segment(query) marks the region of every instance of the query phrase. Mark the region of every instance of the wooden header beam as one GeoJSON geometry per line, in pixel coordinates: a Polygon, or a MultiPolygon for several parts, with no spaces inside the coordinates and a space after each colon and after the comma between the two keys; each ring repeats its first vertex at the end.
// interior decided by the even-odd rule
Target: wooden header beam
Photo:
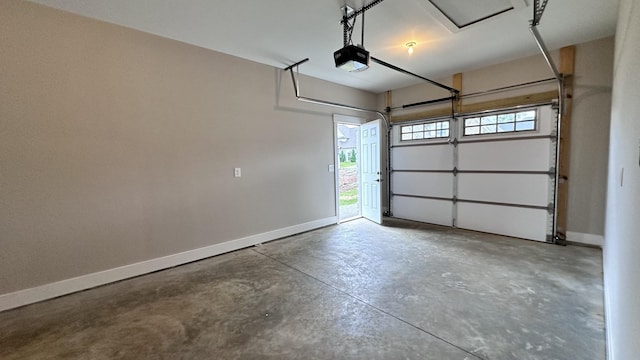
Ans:
{"type": "MultiPolygon", "coordinates": [[[[558,99],[558,90],[543,92],[526,95],[486,101],[470,104],[461,104],[459,110],[455,113],[472,113],[481,111],[513,107],[523,105],[533,105],[552,101],[558,99]]],[[[446,108],[441,108],[428,110],[404,115],[392,116],[390,120],[392,123],[418,120],[435,117],[446,116],[451,114],[451,110],[449,106],[446,108]]]]}
{"type": "Polygon", "coordinates": [[[560,49],[560,72],[563,76],[564,82],[564,100],[563,109],[559,110],[564,112],[561,117],[561,125],[559,137],[559,161],[558,170],[559,179],[557,193],[557,207],[556,230],[556,236],[562,240],[566,240],[568,212],[569,184],[570,139],[571,133],[572,104],[573,92],[573,83],[575,64],[575,46],[569,46],[560,49]]]}
{"type": "Polygon", "coordinates": [[[461,108],[462,104],[462,97],[461,99],[463,86],[462,87],[463,75],[462,73],[458,73],[453,75],[452,83],[452,87],[458,90],[459,91],[458,95],[458,99],[455,101],[454,108],[456,113],[460,113],[461,108]]]}

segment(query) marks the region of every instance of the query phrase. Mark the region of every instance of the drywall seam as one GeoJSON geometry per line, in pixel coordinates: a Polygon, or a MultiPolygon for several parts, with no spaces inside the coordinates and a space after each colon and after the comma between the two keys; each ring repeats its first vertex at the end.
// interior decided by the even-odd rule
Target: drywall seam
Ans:
{"type": "Polygon", "coordinates": [[[0,311],[11,309],[87,289],[125,279],[199,260],[248,247],[265,242],[334,224],[339,220],[335,216],[262,233],[209,246],[149,260],[102,271],[22,290],[16,292],[0,295],[0,311]]]}
{"type": "Polygon", "coordinates": [[[566,236],[567,240],[572,242],[585,244],[599,246],[597,247],[602,247],[604,243],[604,236],[600,235],[584,233],[567,231],[566,236]]]}

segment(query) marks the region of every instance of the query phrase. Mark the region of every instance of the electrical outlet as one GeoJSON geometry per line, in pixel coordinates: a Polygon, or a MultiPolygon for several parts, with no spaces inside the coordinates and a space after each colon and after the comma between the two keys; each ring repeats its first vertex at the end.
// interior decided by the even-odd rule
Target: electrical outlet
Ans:
{"type": "Polygon", "coordinates": [[[241,168],[235,168],[234,171],[234,176],[237,177],[241,177],[241,168]]]}

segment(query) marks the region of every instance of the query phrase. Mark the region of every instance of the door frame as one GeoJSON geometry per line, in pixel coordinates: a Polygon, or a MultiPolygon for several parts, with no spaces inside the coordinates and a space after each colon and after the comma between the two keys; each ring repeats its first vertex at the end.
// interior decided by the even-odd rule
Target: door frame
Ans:
{"type": "MultiPolygon", "coordinates": [[[[334,136],[333,146],[334,158],[334,186],[335,208],[335,212],[338,224],[343,222],[340,217],[339,188],[339,152],[337,151],[338,147],[338,134],[337,130],[339,124],[354,125],[359,126],[368,121],[366,119],[357,117],[338,114],[333,114],[333,120],[334,124],[333,128],[334,136]]],[[[361,196],[361,170],[359,165],[358,168],[358,195],[361,196]]],[[[359,197],[360,214],[360,218],[362,215],[361,202],[359,197]]],[[[360,151],[358,151],[358,157],[360,157],[360,151]]]]}

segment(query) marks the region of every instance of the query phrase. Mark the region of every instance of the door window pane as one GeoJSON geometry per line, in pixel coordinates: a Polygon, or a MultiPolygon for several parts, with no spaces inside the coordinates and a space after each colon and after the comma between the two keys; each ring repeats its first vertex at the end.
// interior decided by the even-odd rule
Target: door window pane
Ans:
{"type": "Polygon", "coordinates": [[[470,119],[465,119],[465,127],[468,126],[473,126],[480,125],[480,119],[478,118],[468,118],[470,119]]]}
{"type": "Polygon", "coordinates": [[[481,128],[481,133],[484,134],[496,133],[496,125],[483,125],[481,128]]]}
{"type": "Polygon", "coordinates": [[[503,123],[514,122],[515,116],[516,115],[512,113],[510,114],[502,114],[498,115],[498,123],[503,123]]]}
{"type": "Polygon", "coordinates": [[[535,129],[535,125],[534,121],[523,121],[525,122],[520,122],[516,123],[516,131],[534,130],[535,129]]]}
{"type": "Polygon", "coordinates": [[[401,141],[430,139],[443,138],[448,138],[449,136],[450,121],[448,120],[440,121],[432,121],[419,124],[407,125],[401,127],[401,135],[400,137],[401,141]]]}
{"type": "Polygon", "coordinates": [[[497,117],[495,116],[488,116],[486,117],[482,117],[481,122],[482,125],[491,124],[495,124],[496,122],[497,117]]]}
{"type": "Polygon", "coordinates": [[[535,130],[537,122],[537,110],[525,110],[523,111],[516,111],[478,117],[465,118],[463,124],[463,135],[499,134],[514,132],[535,130]]]}
{"type": "Polygon", "coordinates": [[[476,135],[480,134],[480,130],[479,126],[475,126],[473,127],[469,127],[465,128],[465,132],[464,135],[476,135]]]}
{"type": "Polygon", "coordinates": [[[498,127],[498,132],[513,132],[514,130],[514,123],[508,123],[506,124],[499,124],[498,127]]]}

